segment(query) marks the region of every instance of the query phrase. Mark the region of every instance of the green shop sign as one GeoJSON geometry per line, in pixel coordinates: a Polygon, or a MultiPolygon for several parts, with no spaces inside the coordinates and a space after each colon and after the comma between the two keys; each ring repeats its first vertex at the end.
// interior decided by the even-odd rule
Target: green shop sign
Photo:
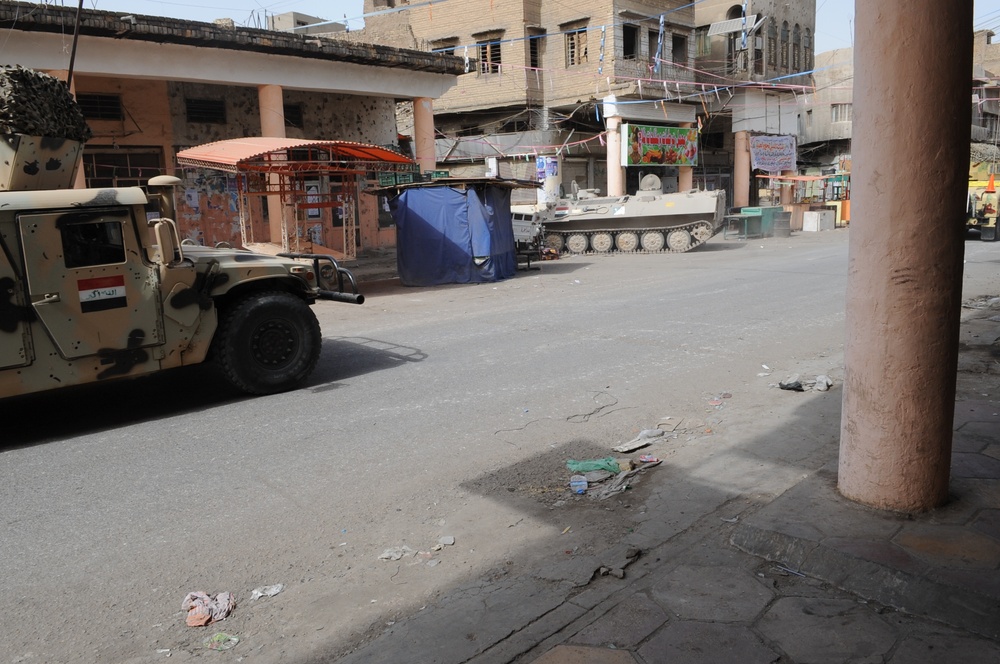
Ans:
{"type": "Polygon", "coordinates": [[[626,166],[659,165],[682,166],[698,166],[698,130],[694,128],[686,128],[623,124],[622,164],[626,166]]]}

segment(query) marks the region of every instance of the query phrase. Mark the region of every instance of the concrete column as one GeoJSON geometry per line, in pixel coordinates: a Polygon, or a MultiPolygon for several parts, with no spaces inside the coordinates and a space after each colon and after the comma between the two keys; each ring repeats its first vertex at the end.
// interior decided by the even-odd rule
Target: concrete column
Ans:
{"type": "MultiPolygon", "coordinates": [[[[791,183],[783,184],[780,188],[779,201],[780,205],[790,205],[794,203],[794,197],[795,185],[791,183]]],[[[792,176],[796,175],[796,171],[782,171],[780,175],[787,176],[792,176]]]]}
{"type": "Polygon", "coordinates": [[[421,173],[436,169],[435,134],[432,99],[428,98],[418,98],[413,100],[414,124],[414,141],[416,157],[421,173]]]}
{"type": "MultiPolygon", "coordinates": [[[[283,89],[277,85],[260,85],[258,89],[258,100],[261,128],[261,137],[286,137],[283,104],[283,89]]],[[[268,212],[270,243],[284,246],[282,217],[284,212],[280,195],[271,195],[266,197],[268,212]]],[[[272,175],[269,177],[273,183],[278,176],[272,175]]]]}
{"type": "Polygon", "coordinates": [[[733,187],[733,198],[732,207],[745,207],[749,205],[751,162],[749,146],[749,134],[745,131],[739,131],[734,134],[735,141],[733,187]]]}
{"type": "MultiPolygon", "coordinates": [[[[694,188],[693,181],[693,174],[694,168],[689,166],[682,166],[678,168],[678,191],[682,192],[690,190],[694,188]]],[[[682,128],[691,128],[694,123],[682,123],[678,125],[682,128]]]]}
{"type": "Polygon", "coordinates": [[[916,513],[936,507],[947,500],[953,420],[964,246],[964,215],[969,157],[971,98],[968,79],[971,72],[973,0],[915,0],[905,3],[857,0],[855,57],[852,191],[854,214],[849,245],[849,275],[846,313],[845,374],[838,485],[843,496],[876,508],[916,513]]]}
{"type": "Polygon", "coordinates": [[[603,99],[603,112],[605,117],[606,135],[607,177],[607,196],[621,196],[625,194],[625,167],[621,165],[621,148],[622,144],[621,127],[621,117],[618,111],[614,94],[603,99]]]}

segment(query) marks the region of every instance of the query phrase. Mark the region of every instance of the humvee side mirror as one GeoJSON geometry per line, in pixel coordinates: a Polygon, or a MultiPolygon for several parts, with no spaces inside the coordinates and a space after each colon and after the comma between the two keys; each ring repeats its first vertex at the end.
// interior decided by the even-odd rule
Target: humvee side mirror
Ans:
{"type": "Polygon", "coordinates": [[[176,220],[173,193],[175,187],[181,183],[180,179],[174,176],[162,175],[151,178],[146,185],[150,196],[155,197],[159,203],[160,216],[176,220]]]}

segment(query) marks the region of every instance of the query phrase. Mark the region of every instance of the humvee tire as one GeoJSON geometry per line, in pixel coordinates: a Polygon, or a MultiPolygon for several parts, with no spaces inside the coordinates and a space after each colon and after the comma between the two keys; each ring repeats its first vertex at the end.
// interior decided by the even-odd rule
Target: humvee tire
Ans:
{"type": "Polygon", "coordinates": [[[238,389],[253,394],[272,394],[293,388],[310,374],[319,358],[322,338],[318,321],[312,310],[301,298],[285,292],[273,291],[249,295],[224,312],[213,343],[215,361],[225,378],[238,389]]]}

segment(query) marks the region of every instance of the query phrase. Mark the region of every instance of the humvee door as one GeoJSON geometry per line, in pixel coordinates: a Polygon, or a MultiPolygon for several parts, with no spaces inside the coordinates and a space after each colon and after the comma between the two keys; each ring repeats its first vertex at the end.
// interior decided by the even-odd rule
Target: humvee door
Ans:
{"type": "Polygon", "coordinates": [[[149,262],[138,242],[130,208],[122,207],[41,214],[22,214],[18,219],[24,254],[30,301],[39,319],[65,359],[71,359],[94,355],[104,355],[126,349],[132,350],[162,343],[157,267],[149,262]]]}

